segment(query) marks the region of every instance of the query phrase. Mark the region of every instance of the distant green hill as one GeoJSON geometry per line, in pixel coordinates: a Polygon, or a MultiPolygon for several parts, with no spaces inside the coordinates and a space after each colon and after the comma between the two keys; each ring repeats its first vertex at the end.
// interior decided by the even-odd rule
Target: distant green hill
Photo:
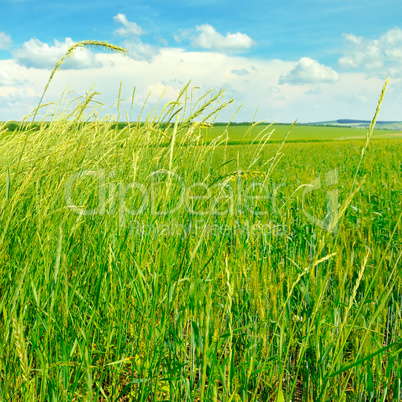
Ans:
{"type": "MultiPolygon", "coordinates": [[[[371,122],[370,120],[365,120],[343,119],[337,119],[339,120],[308,123],[306,125],[332,126],[351,127],[364,128],[368,128],[371,122]]],[[[402,121],[376,121],[376,127],[380,129],[391,130],[395,130],[397,131],[402,130],[402,121]]]]}

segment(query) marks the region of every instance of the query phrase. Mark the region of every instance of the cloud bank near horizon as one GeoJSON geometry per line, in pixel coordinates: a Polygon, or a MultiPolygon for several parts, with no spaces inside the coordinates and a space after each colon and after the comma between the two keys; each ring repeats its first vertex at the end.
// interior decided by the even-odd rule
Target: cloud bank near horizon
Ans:
{"type": "MultiPolygon", "coordinates": [[[[167,46],[167,39],[159,45],[149,43],[146,39],[149,34],[137,23],[128,19],[124,13],[114,15],[111,28],[117,42],[127,48],[128,56],[83,49],[65,62],[50,86],[46,101],[56,101],[69,84],[79,94],[84,94],[94,83],[101,94],[100,101],[110,106],[116,99],[119,86],[123,82],[124,95],[129,98],[135,86],[136,92],[135,104],[139,110],[146,98],[150,108],[158,103],[163,94],[162,103],[174,100],[182,87],[189,81],[202,91],[226,88],[226,97],[235,99],[237,105],[244,104],[234,121],[250,121],[258,108],[257,119],[287,121],[297,119],[304,121],[332,120],[339,118],[371,118],[385,75],[391,75],[391,84],[384,103],[382,119],[401,120],[397,106],[401,102],[402,76],[402,29],[396,28],[390,29],[377,39],[369,39],[349,34],[344,34],[345,45],[335,66],[326,65],[308,56],[293,61],[251,57],[246,53],[251,49],[258,46],[257,42],[244,32],[219,32],[210,24],[197,25],[193,28],[173,33],[177,46],[167,46]]],[[[11,37],[0,31],[0,49],[9,51],[10,57],[0,60],[0,120],[20,119],[36,106],[50,72],[74,41],[68,37],[63,40],[55,40],[50,44],[33,37],[19,46],[14,45],[11,37]]],[[[222,113],[222,120],[231,118],[233,109],[222,113]]]]}

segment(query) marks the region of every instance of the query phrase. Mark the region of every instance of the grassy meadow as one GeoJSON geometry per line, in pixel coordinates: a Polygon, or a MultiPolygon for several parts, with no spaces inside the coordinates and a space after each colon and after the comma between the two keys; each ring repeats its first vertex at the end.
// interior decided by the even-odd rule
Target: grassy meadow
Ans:
{"type": "MultiPolygon", "coordinates": [[[[287,139],[287,143],[300,142],[325,142],[337,140],[360,140],[364,141],[366,139],[367,129],[348,127],[320,126],[298,124],[293,127],[287,139]]],[[[281,142],[289,130],[291,124],[273,124],[271,125],[262,123],[255,126],[248,124],[240,124],[227,127],[224,125],[216,125],[205,130],[204,137],[205,141],[210,141],[222,134],[226,128],[229,136],[229,144],[241,144],[245,145],[254,143],[256,135],[264,128],[275,130],[270,137],[270,143],[276,143],[281,142]]],[[[402,132],[380,129],[375,129],[372,135],[371,140],[395,139],[396,138],[402,139],[402,132]]]]}
{"type": "Polygon", "coordinates": [[[100,109],[90,95],[77,101],[72,109],[56,109],[50,122],[32,130],[29,125],[12,133],[0,128],[0,382],[0,401],[396,401],[402,398],[401,258],[402,254],[402,142],[390,133],[353,129],[276,125],[210,127],[207,123],[217,118],[221,109],[220,94],[204,96],[193,105],[185,100],[191,89],[185,88],[177,100],[121,129],[115,127],[116,117],[100,118],[100,109]]]}

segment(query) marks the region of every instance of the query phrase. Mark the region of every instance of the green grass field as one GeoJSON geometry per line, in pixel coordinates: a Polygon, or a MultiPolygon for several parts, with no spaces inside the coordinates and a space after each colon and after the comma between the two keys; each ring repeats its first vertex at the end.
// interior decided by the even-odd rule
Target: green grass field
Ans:
{"type": "Polygon", "coordinates": [[[195,123],[204,111],[216,107],[218,97],[202,98],[195,109],[181,110],[182,98],[140,124],[130,124],[122,130],[115,128],[113,118],[90,119],[96,111],[89,98],[81,100],[74,111],[60,112],[50,124],[8,133],[0,129],[0,382],[0,401],[396,401],[402,398],[401,282],[402,232],[402,141],[389,132],[339,128],[295,126],[283,143],[288,126],[277,125],[273,134],[268,127],[234,127],[225,132],[224,127],[205,128],[205,122],[195,123]],[[160,121],[171,121],[170,127],[163,127],[160,121]]]}
{"type": "MultiPolygon", "coordinates": [[[[357,128],[319,126],[300,125],[296,125],[292,130],[286,142],[314,142],[340,140],[366,140],[367,129],[357,128]]],[[[270,142],[281,142],[290,128],[290,124],[275,124],[271,126],[267,124],[259,124],[254,127],[250,125],[239,125],[229,126],[227,130],[229,138],[229,142],[232,144],[238,143],[243,144],[252,144],[258,135],[263,130],[270,131],[274,130],[270,138],[270,142]]],[[[389,130],[374,130],[372,140],[402,138],[402,132],[389,130]]],[[[222,134],[226,128],[225,126],[215,126],[205,130],[205,140],[210,141],[222,134]]]]}

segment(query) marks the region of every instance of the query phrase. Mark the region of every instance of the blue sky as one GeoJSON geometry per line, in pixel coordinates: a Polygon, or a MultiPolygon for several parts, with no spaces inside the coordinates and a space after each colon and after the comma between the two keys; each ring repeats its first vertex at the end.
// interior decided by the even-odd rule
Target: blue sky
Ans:
{"type": "MultiPolygon", "coordinates": [[[[1,1],[0,29],[0,120],[20,119],[36,106],[48,77],[55,63],[75,41],[90,39],[103,40],[128,48],[128,56],[86,50],[75,56],[56,75],[47,95],[46,101],[56,101],[68,85],[79,94],[84,94],[94,83],[103,103],[110,106],[116,98],[120,82],[123,81],[123,94],[129,96],[135,85],[137,96],[134,104],[139,109],[150,91],[149,105],[157,103],[162,93],[166,102],[173,99],[184,84],[190,81],[202,90],[226,88],[226,99],[235,98],[236,106],[244,104],[234,120],[251,121],[258,107],[257,120],[320,121],[341,118],[371,119],[382,84],[388,75],[391,80],[380,117],[384,120],[402,120],[402,3],[396,0],[371,1],[317,0],[295,1],[202,1],[90,1],[1,1]]],[[[228,119],[232,113],[231,109],[223,113],[220,120],[228,119]]]]}

